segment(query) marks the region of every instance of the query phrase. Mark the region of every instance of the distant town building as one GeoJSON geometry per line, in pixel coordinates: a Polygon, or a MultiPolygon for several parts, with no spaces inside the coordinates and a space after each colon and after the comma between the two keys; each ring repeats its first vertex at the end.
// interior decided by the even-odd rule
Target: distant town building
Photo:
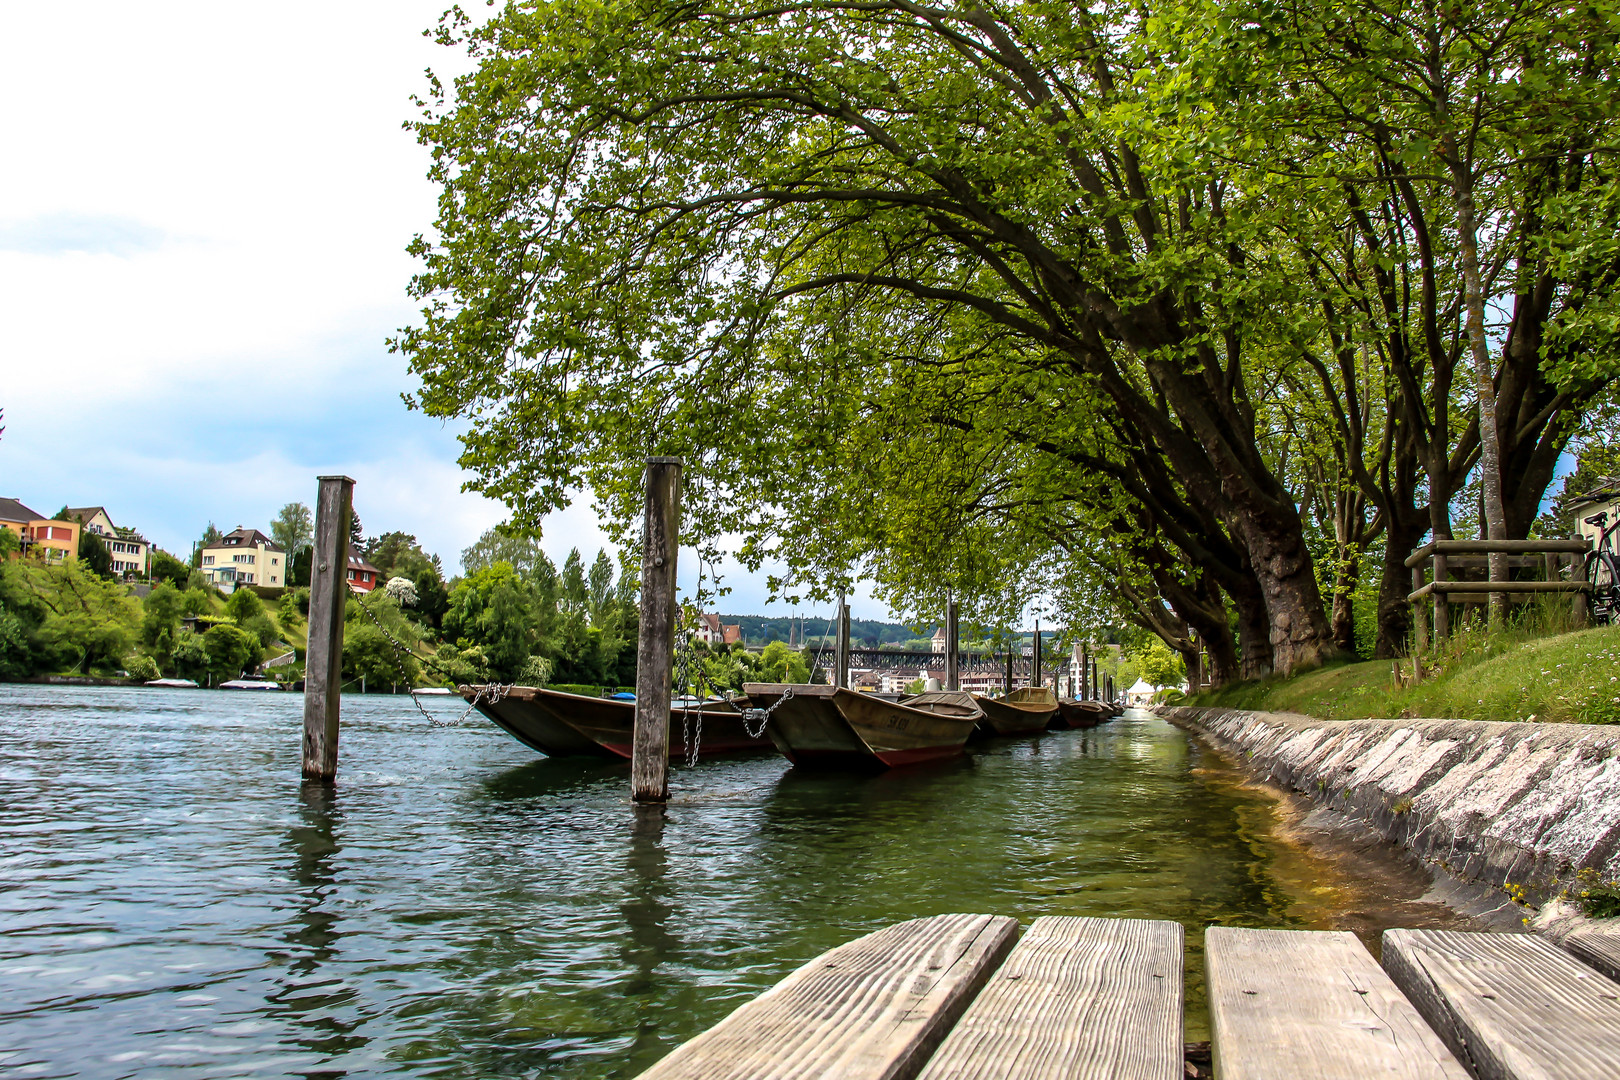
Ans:
{"type": "Polygon", "coordinates": [[[351,553],[348,558],[347,581],[352,590],[368,593],[381,585],[380,570],[358,555],[351,553]]]}
{"type": "Polygon", "coordinates": [[[286,553],[268,537],[255,529],[239,527],[201,550],[201,569],[210,583],[231,592],[239,583],[273,587],[284,587],[286,583],[286,553]]]}
{"type": "Polygon", "coordinates": [[[12,498],[0,498],[0,525],[17,534],[20,541],[19,554],[55,563],[77,558],[81,527],[77,521],[58,521],[47,518],[12,498]]]}
{"type": "Polygon", "coordinates": [[[741,628],[740,624],[722,624],[718,613],[699,613],[698,618],[698,625],[693,634],[693,640],[701,641],[713,647],[726,646],[742,640],[741,628]]]}
{"type": "Polygon", "coordinates": [[[67,514],[83,526],[84,530],[100,537],[111,555],[113,572],[121,577],[148,576],[150,549],[148,542],[133,529],[116,527],[104,507],[68,508],[67,514]]]}

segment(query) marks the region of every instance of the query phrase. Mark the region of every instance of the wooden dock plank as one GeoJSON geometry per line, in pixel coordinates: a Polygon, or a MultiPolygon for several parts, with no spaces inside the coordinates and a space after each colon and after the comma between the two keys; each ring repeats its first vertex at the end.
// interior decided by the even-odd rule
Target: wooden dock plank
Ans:
{"type": "Polygon", "coordinates": [[[910,1080],[1016,941],[1018,924],[1013,918],[952,913],[900,923],[845,944],[805,964],[764,994],[739,1007],[719,1024],[681,1046],[640,1076],[645,1080],[783,1080],[801,1077],[837,1077],[841,1080],[910,1080]]]}
{"type": "Polygon", "coordinates": [[[1352,933],[1209,927],[1205,938],[1206,968],[1216,1074],[1224,1080],[1363,1080],[1374,1077],[1404,1080],[1466,1080],[1468,1074],[1352,933]]]}
{"type": "Polygon", "coordinates": [[[1183,929],[1177,922],[1052,916],[1037,919],[951,1031],[922,1072],[920,1080],[1173,1080],[1183,1076],[1183,929]]]}
{"type": "Polygon", "coordinates": [[[1384,932],[1383,966],[1448,1045],[1483,1080],[1571,1080],[1620,1076],[1620,986],[1535,935],[1399,929],[1384,932]]]}
{"type": "Polygon", "coordinates": [[[1560,944],[1567,951],[1608,978],[1620,981],[1620,934],[1585,928],[1580,928],[1568,934],[1560,944]]]}

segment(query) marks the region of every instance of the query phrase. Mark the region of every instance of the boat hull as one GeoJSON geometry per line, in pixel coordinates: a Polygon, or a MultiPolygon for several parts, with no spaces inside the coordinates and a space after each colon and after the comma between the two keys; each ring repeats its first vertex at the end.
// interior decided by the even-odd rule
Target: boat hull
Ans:
{"type": "Polygon", "coordinates": [[[1027,735],[1046,730],[1058,711],[1058,701],[1052,691],[1044,687],[1025,687],[999,698],[978,697],[976,701],[986,716],[981,725],[981,734],[995,736],[1027,735]]]}
{"type": "MultiPolygon", "coordinates": [[[[514,687],[497,702],[478,701],[477,710],[521,742],[550,757],[587,756],[612,759],[632,758],[635,702],[596,698],[531,687],[514,687]]],[[[770,750],[769,739],[749,737],[742,715],[733,709],[710,706],[691,712],[692,735],[700,758],[770,750]]],[[[671,714],[668,755],[675,761],[687,757],[686,722],[682,710],[671,714]]],[[[472,687],[461,687],[464,698],[473,699],[472,687]]]]}
{"type": "Polygon", "coordinates": [[[1078,729],[1094,727],[1115,715],[1109,707],[1099,702],[1063,699],[1059,701],[1058,717],[1053,721],[1053,728],[1078,729]]]}
{"type": "Polygon", "coordinates": [[[976,716],[942,715],[883,700],[846,689],[823,686],[774,684],[746,684],[744,690],[756,708],[774,707],[766,732],[785,757],[797,766],[826,769],[879,771],[960,756],[976,722],[976,716]],[[788,700],[780,700],[789,688],[794,692],[788,700]]]}

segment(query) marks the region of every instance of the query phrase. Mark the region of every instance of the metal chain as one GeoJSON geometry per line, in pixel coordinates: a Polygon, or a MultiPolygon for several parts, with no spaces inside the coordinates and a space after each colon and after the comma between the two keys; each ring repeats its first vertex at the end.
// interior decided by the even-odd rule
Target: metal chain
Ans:
{"type": "Polygon", "coordinates": [[[429,658],[420,657],[388,630],[365,601],[365,593],[351,585],[350,590],[357,598],[358,605],[393,648],[395,665],[402,681],[406,686],[417,711],[435,727],[454,727],[466,722],[481,700],[493,705],[503,699],[515,685],[498,683],[472,684],[473,695],[461,716],[452,721],[441,721],[425,708],[405,669],[404,656],[408,653],[420,662],[438,667],[441,673],[447,673],[429,658]]]}

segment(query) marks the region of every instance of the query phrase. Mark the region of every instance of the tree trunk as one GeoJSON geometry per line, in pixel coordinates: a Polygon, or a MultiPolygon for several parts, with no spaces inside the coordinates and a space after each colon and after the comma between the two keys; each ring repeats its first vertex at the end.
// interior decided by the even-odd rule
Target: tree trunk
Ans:
{"type": "Polygon", "coordinates": [[[1331,624],[1333,640],[1337,647],[1351,655],[1357,655],[1354,613],[1354,596],[1359,583],[1359,573],[1362,553],[1348,546],[1342,554],[1336,570],[1331,613],[1331,624]]]}
{"type": "Polygon", "coordinates": [[[1420,510],[1409,517],[1391,514],[1386,531],[1386,542],[1382,564],[1382,577],[1378,595],[1377,628],[1374,657],[1378,659],[1390,659],[1407,655],[1407,642],[1411,626],[1411,606],[1407,598],[1410,588],[1410,571],[1403,562],[1416,547],[1425,532],[1420,510]]]}
{"type": "MultiPolygon", "coordinates": [[[[1466,327],[1471,355],[1474,363],[1479,422],[1480,456],[1484,518],[1484,538],[1492,540],[1508,539],[1503,497],[1495,379],[1486,336],[1483,291],[1477,244],[1477,214],[1474,202],[1471,175],[1453,142],[1454,200],[1458,217],[1459,255],[1465,290],[1466,327]]],[[[1488,622],[1492,630],[1501,628],[1506,614],[1506,593],[1489,593],[1488,622]]],[[[1493,552],[1489,557],[1489,576],[1492,581],[1507,580],[1507,555],[1493,552]]]]}

